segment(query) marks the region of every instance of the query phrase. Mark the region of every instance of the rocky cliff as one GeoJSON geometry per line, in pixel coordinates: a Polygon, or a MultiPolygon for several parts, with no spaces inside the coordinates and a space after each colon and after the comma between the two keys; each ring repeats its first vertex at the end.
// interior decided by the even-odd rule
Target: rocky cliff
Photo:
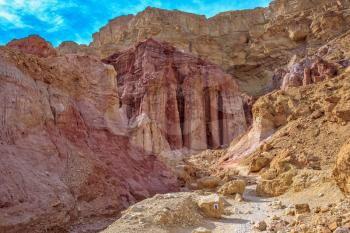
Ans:
{"type": "Polygon", "coordinates": [[[166,43],[161,43],[151,39],[139,43],[136,47],[110,57],[103,61],[113,65],[118,72],[116,79],[118,84],[118,90],[121,101],[121,107],[126,113],[130,128],[134,128],[132,135],[133,142],[147,152],[159,153],[165,150],[177,150],[186,148],[192,151],[204,150],[208,148],[216,148],[229,143],[233,139],[244,132],[247,128],[245,115],[243,107],[243,99],[239,90],[238,85],[231,75],[226,74],[217,66],[189,54],[185,54],[166,43]]]}
{"type": "Polygon", "coordinates": [[[112,20],[98,32],[93,35],[93,41],[89,47],[90,53],[94,53],[104,58],[131,46],[136,43],[151,37],[161,41],[166,41],[184,51],[197,55],[218,65],[236,76],[243,90],[253,95],[259,95],[271,90],[271,80],[275,69],[288,64],[292,56],[296,54],[300,57],[313,54],[320,46],[348,29],[349,21],[349,12],[348,8],[350,3],[348,0],[324,0],[315,2],[299,0],[291,1],[272,1],[268,8],[239,11],[232,11],[221,13],[211,18],[178,11],[169,11],[153,8],[149,8],[138,14],[119,17],[112,20]]]}
{"type": "MultiPolygon", "coordinates": [[[[119,109],[119,99],[117,91],[116,73],[113,67],[91,57],[72,55],[42,58],[20,52],[28,52],[26,39],[16,50],[11,47],[0,48],[0,117],[1,121],[0,134],[0,232],[67,232],[96,231],[104,227],[109,217],[118,215],[120,211],[133,203],[154,194],[178,190],[177,178],[155,155],[145,154],[133,147],[129,141],[119,109]]],[[[40,48],[32,49],[34,45],[29,45],[30,52],[35,51],[42,55],[40,48]]]]}

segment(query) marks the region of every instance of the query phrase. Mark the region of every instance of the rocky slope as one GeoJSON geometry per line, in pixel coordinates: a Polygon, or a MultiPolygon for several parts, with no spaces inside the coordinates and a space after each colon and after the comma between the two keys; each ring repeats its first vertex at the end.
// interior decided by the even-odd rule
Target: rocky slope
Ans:
{"type": "MultiPolygon", "coordinates": [[[[221,13],[211,18],[177,11],[169,11],[153,8],[149,8],[138,14],[119,17],[112,20],[98,32],[93,35],[93,41],[88,48],[82,48],[81,51],[88,51],[104,58],[146,39],[151,37],[161,41],[166,41],[182,50],[199,56],[204,59],[219,65],[237,77],[243,90],[254,95],[264,94],[271,89],[271,80],[275,69],[287,64],[292,56],[296,54],[300,57],[307,55],[314,54],[317,49],[331,39],[348,29],[349,21],[349,0],[324,0],[315,2],[299,0],[291,1],[277,1],[271,2],[270,7],[243,11],[232,11],[221,13]]],[[[69,52],[69,48],[76,48],[76,46],[70,46],[66,44],[59,47],[65,48],[64,53],[69,52]]]]}
{"type": "MultiPolygon", "coordinates": [[[[176,177],[157,157],[138,151],[129,141],[119,109],[119,100],[114,68],[88,56],[71,55],[46,58],[25,54],[10,47],[0,48],[0,117],[1,121],[0,134],[0,232],[64,232],[70,229],[74,232],[95,231],[104,227],[109,216],[117,216],[120,211],[133,203],[154,194],[179,190],[176,177]]],[[[44,54],[37,48],[29,53],[44,54]]]]}
{"type": "MultiPolygon", "coordinates": [[[[349,120],[350,110],[348,102],[349,98],[349,73],[347,62],[348,57],[344,56],[349,48],[342,47],[343,54],[339,56],[339,48],[350,39],[348,32],[320,49],[318,53],[335,63],[330,63],[316,57],[317,62],[313,64],[304,60],[291,66],[291,70],[285,75],[288,80],[292,77],[299,80],[295,87],[287,86],[282,90],[273,92],[260,98],[253,107],[254,120],[252,129],[238,140],[233,142],[226,154],[221,160],[221,164],[230,166],[248,155],[245,163],[249,165],[251,172],[261,172],[263,179],[258,187],[260,194],[265,195],[280,195],[291,189],[299,190],[311,186],[314,178],[322,176],[326,179],[331,179],[332,170],[336,160],[336,156],[342,145],[345,144],[350,135],[349,120]],[[318,81],[327,80],[320,83],[310,84],[300,82],[301,78],[306,79],[311,77],[315,74],[318,81]],[[329,77],[326,71],[324,78],[319,78],[324,71],[335,70],[329,77]],[[320,66],[314,71],[310,71],[310,67],[316,68],[320,66]]],[[[338,178],[338,182],[343,182],[342,187],[346,186],[346,179],[340,177],[346,176],[346,156],[340,160],[344,166],[335,172],[338,178]],[[341,169],[344,174],[338,173],[341,169]]]]}

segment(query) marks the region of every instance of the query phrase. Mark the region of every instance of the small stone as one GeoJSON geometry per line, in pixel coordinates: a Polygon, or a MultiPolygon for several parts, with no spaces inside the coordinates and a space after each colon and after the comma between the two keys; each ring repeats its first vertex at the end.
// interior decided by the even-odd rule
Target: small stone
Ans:
{"type": "Polygon", "coordinates": [[[273,209],[283,209],[287,207],[281,203],[283,202],[279,201],[274,201],[276,202],[273,202],[271,206],[272,206],[273,209]]]}
{"type": "Polygon", "coordinates": [[[307,216],[304,214],[299,214],[297,215],[296,216],[296,222],[299,223],[304,222],[307,216]]]}
{"type": "Polygon", "coordinates": [[[320,213],[321,211],[321,207],[317,206],[314,211],[316,213],[320,213]]]}
{"type": "Polygon", "coordinates": [[[239,202],[243,202],[244,200],[241,194],[237,193],[239,194],[236,194],[235,199],[235,201],[239,202]]]}
{"type": "Polygon", "coordinates": [[[266,151],[270,151],[273,147],[271,144],[266,142],[266,143],[263,144],[262,149],[262,150],[266,152],[266,151]]]}
{"type": "Polygon", "coordinates": [[[295,213],[298,214],[309,213],[311,212],[310,208],[308,204],[296,204],[295,207],[295,213]]]}
{"type": "Polygon", "coordinates": [[[328,228],[332,231],[335,231],[338,227],[338,223],[335,221],[331,222],[333,223],[328,224],[328,228]]]}
{"type": "Polygon", "coordinates": [[[317,196],[322,197],[324,196],[324,193],[321,193],[317,196]]]}
{"type": "Polygon", "coordinates": [[[288,209],[285,210],[285,215],[292,216],[296,215],[295,214],[295,210],[293,209],[288,208],[288,209]]]}
{"type": "Polygon", "coordinates": [[[261,221],[257,223],[254,225],[254,228],[260,231],[265,231],[267,229],[267,225],[265,221],[261,221]]]}

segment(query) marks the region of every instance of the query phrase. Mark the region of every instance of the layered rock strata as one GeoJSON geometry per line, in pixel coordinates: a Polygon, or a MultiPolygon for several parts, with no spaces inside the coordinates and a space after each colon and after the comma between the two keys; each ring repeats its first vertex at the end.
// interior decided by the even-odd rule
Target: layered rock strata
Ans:
{"type": "Polygon", "coordinates": [[[93,52],[103,58],[130,47],[139,42],[149,38],[154,38],[161,41],[165,41],[186,52],[191,53],[219,65],[227,71],[235,75],[244,91],[252,95],[260,95],[270,91],[273,74],[275,69],[288,64],[290,57],[296,54],[302,57],[315,54],[318,48],[330,40],[343,33],[349,29],[349,10],[350,2],[346,0],[324,0],[316,2],[300,0],[293,1],[276,0],[267,8],[258,8],[253,10],[235,11],[224,12],[210,18],[178,11],[170,11],[153,8],[148,8],[136,15],[128,15],[115,18],[93,35],[93,41],[89,47],[89,53],[93,52]]]}
{"type": "Polygon", "coordinates": [[[222,145],[229,144],[231,140],[244,132],[247,128],[243,102],[237,83],[232,76],[225,73],[217,66],[191,55],[183,53],[166,43],[161,43],[152,39],[149,39],[124,52],[115,54],[103,61],[109,64],[112,64],[118,72],[117,76],[118,90],[122,109],[126,112],[127,118],[130,126],[136,126],[133,134],[135,144],[140,146],[145,151],[152,151],[158,153],[166,149],[175,150],[185,148],[192,150],[203,150],[209,148],[216,148],[222,145]]]}
{"type": "MultiPolygon", "coordinates": [[[[65,56],[53,56],[44,59],[33,55],[28,55],[11,48],[0,48],[0,184],[0,232],[84,232],[95,232],[109,224],[109,217],[114,217],[129,205],[154,194],[179,190],[176,177],[156,156],[143,154],[130,144],[119,107],[119,100],[114,68],[88,56],[69,55],[65,56]]],[[[25,47],[23,51],[28,52],[25,39],[25,47]]]]}

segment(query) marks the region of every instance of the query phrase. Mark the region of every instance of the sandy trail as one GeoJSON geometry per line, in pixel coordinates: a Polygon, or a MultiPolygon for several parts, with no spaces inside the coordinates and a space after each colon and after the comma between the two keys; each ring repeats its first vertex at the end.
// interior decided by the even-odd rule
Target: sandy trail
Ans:
{"type": "Polygon", "coordinates": [[[271,207],[271,204],[278,200],[275,198],[262,198],[257,196],[255,191],[256,189],[256,185],[248,186],[243,196],[244,198],[244,202],[238,202],[231,198],[225,198],[229,206],[225,209],[226,215],[222,219],[218,220],[210,220],[206,222],[204,226],[208,229],[212,230],[213,233],[245,233],[254,232],[254,223],[260,221],[265,220],[272,216],[281,214],[282,210],[276,210],[271,207]]]}

